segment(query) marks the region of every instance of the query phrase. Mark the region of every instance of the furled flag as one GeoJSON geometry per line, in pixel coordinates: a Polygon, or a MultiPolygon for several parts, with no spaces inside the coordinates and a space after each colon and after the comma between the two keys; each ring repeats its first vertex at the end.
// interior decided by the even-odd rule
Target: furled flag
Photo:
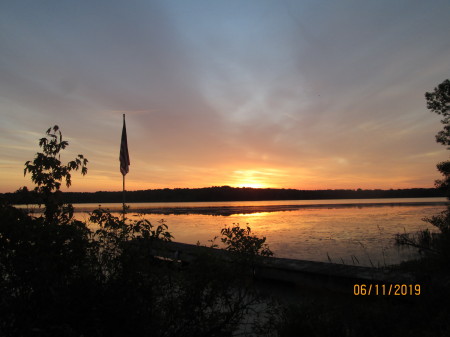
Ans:
{"type": "Polygon", "coordinates": [[[120,162],[120,170],[123,176],[124,176],[129,172],[129,168],[130,162],[127,143],[126,125],[125,122],[125,113],[123,116],[123,127],[121,140],[120,153],[120,158],[119,156],[120,162]]]}

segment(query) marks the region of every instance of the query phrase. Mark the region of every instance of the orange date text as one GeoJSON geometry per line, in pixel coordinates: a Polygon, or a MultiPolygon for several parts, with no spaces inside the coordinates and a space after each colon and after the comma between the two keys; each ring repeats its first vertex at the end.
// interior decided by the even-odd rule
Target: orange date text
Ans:
{"type": "Polygon", "coordinates": [[[421,284],[354,284],[353,289],[353,294],[356,296],[411,296],[417,296],[421,294],[421,284]]]}

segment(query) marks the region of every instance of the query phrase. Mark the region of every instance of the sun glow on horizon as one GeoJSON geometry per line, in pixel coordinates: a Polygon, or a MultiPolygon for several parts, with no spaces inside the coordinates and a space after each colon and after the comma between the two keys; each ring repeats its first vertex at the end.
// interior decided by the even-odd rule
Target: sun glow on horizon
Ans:
{"type": "Polygon", "coordinates": [[[273,181],[274,176],[278,176],[280,174],[277,172],[271,172],[274,170],[262,169],[258,170],[239,170],[233,171],[232,178],[234,179],[230,185],[236,187],[264,188],[275,187],[273,181]]]}
{"type": "Polygon", "coordinates": [[[251,188],[268,188],[268,186],[266,184],[262,183],[254,183],[247,182],[239,184],[233,187],[235,187],[246,188],[244,187],[251,188]]]}

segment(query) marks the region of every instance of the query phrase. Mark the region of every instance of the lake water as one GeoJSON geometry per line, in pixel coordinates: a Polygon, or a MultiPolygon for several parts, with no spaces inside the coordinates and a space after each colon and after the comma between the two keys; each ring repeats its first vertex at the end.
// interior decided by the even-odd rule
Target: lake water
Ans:
{"type": "MultiPolygon", "coordinates": [[[[415,250],[408,248],[399,248],[394,245],[394,234],[406,232],[412,233],[432,226],[421,220],[445,210],[446,198],[402,199],[322,200],[235,202],[145,203],[130,204],[129,218],[136,219],[141,215],[156,225],[159,219],[164,219],[175,241],[194,244],[198,242],[208,245],[210,240],[219,235],[222,227],[237,224],[251,227],[253,233],[259,236],[265,236],[270,247],[277,257],[282,257],[318,261],[342,263],[369,266],[381,266],[395,263],[413,258],[416,254],[415,250]]],[[[75,204],[77,219],[88,219],[88,213],[99,206],[95,204],[75,204]]],[[[101,206],[117,213],[121,208],[121,204],[104,204],[101,206]]]]}

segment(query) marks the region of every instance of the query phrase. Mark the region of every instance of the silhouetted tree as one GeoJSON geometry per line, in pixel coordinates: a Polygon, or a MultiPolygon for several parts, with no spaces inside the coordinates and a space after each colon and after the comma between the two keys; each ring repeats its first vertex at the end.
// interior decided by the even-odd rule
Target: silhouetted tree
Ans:
{"type": "Polygon", "coordinates": [[[57,125],[56,125],[46,131],[47,136],[40,139],[39,144],[43,152],[36,153],[34,160],[25,162],[24,176],[30,172],[32,181],[37,185],[34,190],[42,200],[45,206],[45,217],[47,222],[61,220],[67,221],[71,219],[73,214],[73,207],[69,205],[64,206],[61,196],[60,186],[64,179],[67,187],[71,186],[71,171],[81,169],[82,176],[87,173],[87,160],[84,156],[80,154],[73,160],[63,165],[60,159],[60,151],[64,149],[69,145],[68,141],[62,140],[62,134],[57,125]]]}
{"type": "Polygon", "coordinates": [[[444,145],[450,146],[450,80],[446,79],[440,84],[435,88],[433,92],[426,92],[425,96],[427,103],[427,108],[433,112],[443,116],[441,123],[444,124],[444,129],[438,132],[436,136],[436,141],[444,145]]]}
{"type": "MultiPolygon", "coordinates": [[[[407,233],[403,234],[397,234],[396,239],[397,244],[412,246],[418,248],[419,252],[423,252],[427,255],[431,255],[443,260],[444,264],[448,267],[448,261],[450,261],[450,206],[447,209],[439,214],[423,219],[438,229],[440,233],[433,233],[428,230],[421,231],[413,235],[407,233]]],[[[446,79],[435,88],[433,92],[426,92],[425,96],[427,103],[427,108],[433,112],[443,116],[441,122],[444,126],[443,130],[439,131],[436,136],[436,142],[446,145],[450,150],[450,80],[446,79]]],[[[445,161],[437,164],[437,167],[444,177],[440,180],[436,180],[436,187],[445,190],[450,200],[450,161],[445,161]]]]}
{"type": "MultiPolygon", "coordinates": [[[[450,146],[450,80],[447,79],[435,88],[433,92],[427,92],[425,95],[427,102],[427,108],[436,113],[443,116],[441,123],[444,124],[443,130],[439,131],[436,136],[436,141],[446,146],[450,146]]],[[[450,185],[450,161],[444,161],[437,165],[438,170],[444,175],[444,179],[436,181],[437,187],[444,188],[448,193],[450,185]]]]}

